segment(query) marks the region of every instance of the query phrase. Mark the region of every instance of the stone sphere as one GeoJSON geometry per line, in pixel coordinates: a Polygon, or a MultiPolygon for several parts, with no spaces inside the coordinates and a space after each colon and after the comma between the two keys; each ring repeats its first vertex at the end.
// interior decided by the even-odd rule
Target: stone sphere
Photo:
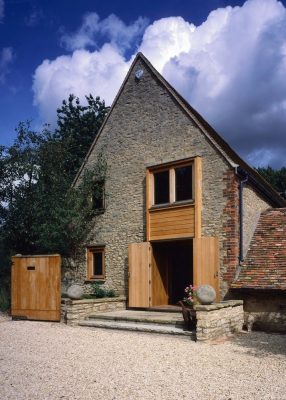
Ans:
{"type": "Polygon", "coordinates": [[[200,285],[197,290],[196,293],[197,298],[201,305],[208,305],[212,303],[213,303],[216,298],[216,293],[215,289],[211,286],[206,284],[202,285],[200,285]]]}
{"type": "Polygon", "coordinates": [[[82,287],[80,285],[76,284],[72,284],[67,290],[67,294],[70,299],[75,299],[73,300],[81,299],[81,296],[82,298],[84,292],[82,287]]]}

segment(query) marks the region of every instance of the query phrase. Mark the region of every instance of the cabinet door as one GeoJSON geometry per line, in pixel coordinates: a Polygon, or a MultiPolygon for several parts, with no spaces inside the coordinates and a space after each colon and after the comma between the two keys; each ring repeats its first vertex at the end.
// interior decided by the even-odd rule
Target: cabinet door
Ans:
{"type": "Polygon", "coordinates": [[[149,307],[151,299],[151,247],[149,242],[144,242],[140,243],[134,243],[129,245],[129,290],[128,303],[129,307],[149,307]]]}
{"type": "Polygon", "coordinates": [[[209,284],[216,290],[217,296],[216,300],[219,301],[220,298],[219,293],[219,242],[217,237],[203,237],[199,238],[194,238],[194,285],[197,286],[204,284],[209,284]]]}

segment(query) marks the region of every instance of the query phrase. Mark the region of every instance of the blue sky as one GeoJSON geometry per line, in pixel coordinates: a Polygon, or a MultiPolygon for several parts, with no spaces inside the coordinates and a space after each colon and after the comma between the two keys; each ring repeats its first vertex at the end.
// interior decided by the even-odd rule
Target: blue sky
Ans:
{"type": "Polygon", "coordinates": [[[10,145],[15,137],[15,128],[20,120],[33,120],[34,127],[39,128],[43,122],[55,123],[55,110],[71,91],[83,99],[85,94],[99,95],[106,100],[107,104],[111,103],[137,51],[141,50],[159,71],[251,165],[285,166],[286,129],[286,1],[269,0],[223,1],[217,0],[137,1],[45,0],[0,0],[0,144],[10,145]]]}

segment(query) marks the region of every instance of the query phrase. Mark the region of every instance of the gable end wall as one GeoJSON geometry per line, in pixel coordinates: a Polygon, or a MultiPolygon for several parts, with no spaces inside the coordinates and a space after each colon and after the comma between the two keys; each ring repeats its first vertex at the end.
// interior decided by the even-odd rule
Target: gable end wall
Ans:
{"type": "MultiPolygon", "coordinates": [[[[224,296],[234,276],[238,258],[238,184],[234,172],[222,156],[199,130],[162,85],[157,82],[141,60],[137,61],[131,73],[86,164],[87,168],[93,164],[102,151],[105,155],[108,166],[106,185],[106,208],[105,213],[96,217],[94,227],[86,241],[86,245],[106,244],[106,285],[113,288],[120,294],[127,294],[128,250],[128,244],[146,241],[146,204],[145,175],[147,166],[198,156],[202,156],[202,236],[218,236],[220,243],[220,269],[221,295],[224,296]],[[145,72],[139,83],[134,80],[134,71],[140,68],[145,72]]],[[[84,280],[86,276],[86,265],[84,261],[79,264],[79,275],[84,280]]]]}

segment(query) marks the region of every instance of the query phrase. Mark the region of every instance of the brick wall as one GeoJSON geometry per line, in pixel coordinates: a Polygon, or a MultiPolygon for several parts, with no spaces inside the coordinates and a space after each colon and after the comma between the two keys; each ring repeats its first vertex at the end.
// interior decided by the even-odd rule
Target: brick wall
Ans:
{"type": "Polygon", "coordinates": [[[226,184],[226,187],[224,191],[224,198],[226,199],[223,217],[223,262],[221,270],[222,288],[221,288],[223,296],[226,293],[230,284],[234,278],[238,264],[239,250],[239,181],[233,171],[228,171],[224,173],[224,180],[226,184]]]}

